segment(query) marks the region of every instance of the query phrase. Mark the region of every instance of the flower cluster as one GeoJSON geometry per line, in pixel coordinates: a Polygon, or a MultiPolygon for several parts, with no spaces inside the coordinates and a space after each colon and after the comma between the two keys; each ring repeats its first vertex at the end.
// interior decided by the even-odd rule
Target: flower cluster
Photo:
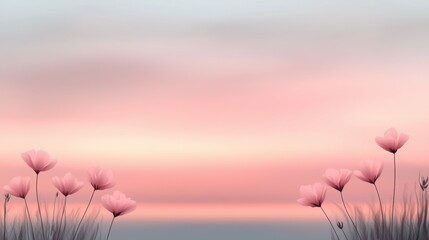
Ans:
{"type": "MultiPolygon", "coordinates": [[[[379,136],[375,138],[375,142],[383,149],[393,154],[394,173],[393,186],[392,202],[390,223],[389,227],[385,217],[385,213],[376,182],[383,170],[383,163],[371,160],[365,160],[361,162],[359,170],[352,171],[347,169],[329,169],[324,172],[323,179],[326,184],[339,192],[340,194],[344,210],[353,228],[354,236],[359,239],[371,239],[375,236],[366,235],[368,231],[360,231],[356,222],[356,216],[352,217],[344,200],[343,189],[350,180],[353,175],[363,181],[373,185],[378,197],[380,210],[381,226],[379,226],[381,230],[375,239],[397,239],[392,232],[393,227],[396,226],[394,221],[395,207],[396,177],[396,152],[408,141],[409,136],[403,133],[399,134],[394,128],[390,128],[385,133],[383,137],[379,136]]],[[[305,206],[315,207],[319,207],[323,212],[331,226],[336,238],[340,239],[330,219],[323,208],[322,205],[326,195],[326,186],[319,182],[317,182],[312,185],[304,185],[300,187],[300,192],[301,198],[297,199],[299,203],[305,206]]],[[[428,186],[428,178],[421,177],[419,184],[423,192],[428,186]]],[[[343,222],[338,221],[337,226],[344,234],[346,239],[348,238],[343,230],[344,226],[343,222]]],[[[410,236],[408,239],[412,239],[410,236]]]]}
{"type": "MultiPolygon", "coordinates": [[[[26,152],[22,153],[22,158],[27,164],[36,174],[36,195],[38,215],[37,219],[40,223],[41,231],[35,231],[26,198],[30,189],[30,177],[17,176],[10,180],[9,184],[4,186],[5,195],[4,212],[4,227],[3,231],[4,239],[6,239],[6,205],[11,196],[23,199],[26,207],[27,217],[31,226],[31,235],[32,239],[51,239],[53,235],[57,239],[64,239],[63,232],[66,226],[65,216],[67,199],[69,196],[79,191],[84,186],[84,182],[77,180],[71,173],[67,173],[62,177],[56,176],[52,178],[52,183],[55,187],[64,197],[64,203],[59,226],[47,228],[44,226],[47,220],[43,218],[39,200],[38,185],[39,176],[41,172],[50,170],[56,165],[57,161],[51,157],[46,151],[40,150],[31,150],[26,152]]],[[[94,196],[95,192],[111,188],[114,186],[112,171],[100,168],[93,168],[88,171],[89,181],[93,189],[89,202],[77,226],[71,239],[79,239],[79,230],[94,196]]],[[[116,191],[112,194],[107,194],[101,197],[101,203],[108,211],[112,213],[112,220],[110,225],[109,232],[106,239],[109,237],[112,225],[115,218],[130,212],[136,208],[136,202],[127,197],[119,191],[116,191]]]]}

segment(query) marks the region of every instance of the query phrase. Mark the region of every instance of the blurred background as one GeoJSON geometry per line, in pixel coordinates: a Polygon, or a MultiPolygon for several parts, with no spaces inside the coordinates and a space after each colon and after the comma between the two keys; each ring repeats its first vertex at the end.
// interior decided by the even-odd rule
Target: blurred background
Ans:
{"type": "MultiPolygon", "coordinates": [[[[299,185],[320,181],[326,167],[356,169],[362,159],[376,159],[386,163],[380,182],[382,199],[390,199],[392,170],[391,155],[378,147],[373,140],[391,126],[410,135],[410,140],[398,154],[398,188],[400,192],[408,185],[414,186],[419,175],[429,175],[427,143],[429,112],[429,1],[345,1],[335,0],[275,1],[126,0],[118,1],[18,1],[0,2],[0,183],[5,184],[16,175],[36,176],[20,157],[21,152],[34,148],[47,150],[59,162],[55,168],[41,175],[42,201],[51,203],[55,192],[50,177],[70,172],[87,182],[87,168],[97,166],[112,169],[115,175],[116,188],[95,194],[96,207],[102,194],[119,190],[139,202],[137,210],[119,219],[112,231],[112,238],[159,240],[176,239],[198,240],[317,239],[330,239],[329,226],[320,210],[297,205],[299,185]]],[[[354,178],[343,192],[349,203],[375,200],[376,195],[367,185],[354,178]]],[[[74,204],[84,206],[92,188],[88,184],[70,199],[74,204]]],[[[341,200],[336,192],[329,189],[326,202],[336,203],[341,200]]],[[[332,210],[327,212],[335,219],[342,217],[332,210]]]]}

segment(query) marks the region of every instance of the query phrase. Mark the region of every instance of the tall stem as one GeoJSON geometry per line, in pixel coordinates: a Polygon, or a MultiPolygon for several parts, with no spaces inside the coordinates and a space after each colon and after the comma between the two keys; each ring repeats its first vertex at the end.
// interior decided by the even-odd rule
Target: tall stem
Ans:
{"type": "MultiPolygon", "coordinates": [[[[113,216],[109,229],[106,239],[107,240],[108,240],[110,234],[114,219],[116,218],[114,217],[113,216]]],[[[331,225],[332,227],[332,222],[331,225]]],[[[323,212],[323,209],[322,210],[323,212]]],[[[329,221],[329,218],[328,219],[329,221]]],[[[338,238],[338,235],[337,236],[338,238]]]]}
{"type": "Polygon", "coordinates": [[[356,232],[359,238],[359,239],[363,240],[362,239],[354,222],[349,213],[345,204],[345,203],[342,192],[341,190],[340,193],[343,205],[346,212],[352,224],[353,225],[356,232]]]}
{"type": "Polygon", "coordinates": [[[4,206],[4,210],[3,208],[4,212],[4,216],[3,227],[3,239],[6,240],[6,207],[7,201],[5,197],[4,206]]]}
{"type": "Polygon", "coordinates": [[[61,234],[62,230],[62,224],[65,213],[67,200],[67,196],[65,196],[64,204],[62,213],[60,222],[59,231],[61,234]]]}
{"type": "Polygon", "coordinates": [[[76,230],[75,229],[75,233],[73,239],[76,239],[76,237],[78,233],[79,228],[84,218],[91,203],[95,192],[95,187],[92,193],[89,201],[87,206],[81,219],[76,230]]]}
{"type": "Polygon", "coordinates": [[[31,217],[29,211],[28,205],[26,200],[24,197],[24,200],[28,216],[32,232],[33,239],[35,239],[34,231],[33,226],[31,219],[31,217]]]}
{"type": "Polygon", "coordinates": [[[427,229],[427,221],[428,207],[427,194],[425,190],[424,192],[424,196],[423,194],[424,198],[423,203],[424,208],[423,221],[424,236],[422,236],[428,238],[427,229]]]}
{"type": "Polygon", "coordinates": [[[392,204],[391,219],[392,229],[393,231],[394,223],[394,210],[395,200],[396,184],[396,155],[397,154],[393,153],[394,165],[394,170],[393,189],[392,204]]]}
{"type": "MultiPolygon", "coordinates": [[[[340,239],[331,221],[326,213],[322,207],[320,207],[326,217],[330,224],[338,240],[340,239]]],[[[113,224],[113,219],[112,222],[113,224]]],[[[110,234],[110,229],[109,232],[110,234]]]]}
{"type": "MultiPolygon", "coordinates": [[[[422,193],[421,204],[423,208],[422,211],[420,218],[419,216],[420,220],[425,216],[425,212],[426,206],[424,205],[426,205],[423,199],[423,196],[424,190],[423,188],[422,193]]],[[[422,223],[423,222],[419,221],[419,225],[417,231],[417,238],[420,232],[420,228],[422,224],[422,223]]],[[[423,229],[427,228],[425,227],[427,226],[423,225],[423,229]]]]}
{"type": "Polygon", "coordinates": [[[41,211],[39,199],[38,192],[38,183],[39,173],[37,173],[36,176],[36,197],[38,208],[39,215],[41,224],[43,239],[45,239],[45,234],[43,222],[41,211]]]}
{"type": "Polygon", "coordinates": [[[374,184],[374,185],[379,201],[380,208],[382,220],[382,239],[384,239],[384,230],[385,226],[384,213],[382,203],[378,189],[375,183],[374,184]]]}
{"type": "Polygon", "coordinates": [[[58,197],[58,192],[57,192],[54,200],[52,216],[52,219],[51,230],[54,225],[55,215],[56,206],[56,202],[58,197]]]}
{"type": "MultiPolygon", "coordinates": [[[[423,206],[424,202],[423,195],[425,189],[423,187],[421,194],[420,205],[422,208],[422,209],[418,216],[417,233],[417,240],[420,234],[420,230],[422,225],[422,219],[424,216],[424,204],[423,206]]],[[[424,233],[424,229],[422,232],[424,233]]]]}
{"type": "Polygon", "coordinates": [[[343,229],[340,230],[342,231],[344,236],[346,240],[349,240],[343,229]]]}

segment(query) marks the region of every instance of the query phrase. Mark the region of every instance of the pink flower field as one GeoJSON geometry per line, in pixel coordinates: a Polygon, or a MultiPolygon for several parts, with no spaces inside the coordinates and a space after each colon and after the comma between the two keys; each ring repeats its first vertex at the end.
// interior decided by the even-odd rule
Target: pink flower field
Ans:
{"type": "MultiPolygon", "coordinates": [[[[35,182],[35,190],[37,205],[37,215],[32,215],[26,199],[31,187],[30,177],[14,177],[4,188],[5,193],[4,197],[2,239],[94,239],[98,239],[103,235],[99,230],[99,226],[101,222],[96,215],[86,216],[89,209],[96,191],[100,191],[112,188],[114,185],[112,171],[99,168],[93,168],[88,171],[88,178],[93,190],[86,208],[82,214],[78,211],[67,208],[67,200],[69,196],[80,190],[83,186],[84,182],[78,181],[71,173],[67,173],[62,177],[52,177],[52,183],[58,191],[55,196],[54,202],[49,204],[53,205],[52,212],[40,206],[46,206],[46,203],[40,204],[39,198],[38,187],[39,174],[45,171],[52,169],[56,164],[56,160],[51,158],[48,153],[42,150],[30,150],[22,154],[22,158],[32,170],[36,173],[35,182]],[[12,219],[8,218],[8,203],[12,197],[22,198],[25,205],[25,212],[22,219],[16,216],[12,219]]],[[[116,191],[112,194],[106,194],[101,197],[101,203],[104,208],[112,214],[110,225],[105,238],[109,239],[110,232],[115,219],[120,216],[133,211],[136,207],[136,202],[127,197],[122,192],[116,191]]]]}
{"type": "Polygon", "coordinates": [[[322,206],[325,199],[327,188],[325,185],[318,182],[311,185],[305,185],[300,187],[300,193],[302,197],[297,201],[304,206],[317,207],[321,209],[332,229],[333,239],[410,239],[425,239],[429,238],[429,225],[427,224],[428,206],[429,201],[427,195],[428,177],[419,177],[415,180],[419,182],[419,189],[404,194],[401,204],[395,206],[396,180],[396,155],[398,150],[408,141],[409,137],[407,134],[399,134],[394,128],[390,128],[385,132],[384,137],[376,137],[375,141],[381,148],[393,154],[393,186],[392,201],[388,208],[384,207],[376,182],[381,175],[383,170],[383,163],[370,160],[361,161],[360,170],[353,171],[345,169],[336,170],[334,169],[328,169],[323,176],[325,183],[340,193],[342,204],[340,211],[344,211],[346,217],[336,222],[336,228],[331,220],[322,206]],[[375,207],[372,203],[367,203],[371,212],[365,214],[361,206],[352,207],[348,207],[344,200],[343,190],[352,177],[353,173],[359,179],[373,185],[378,198],[379,208],[375,207]],[[351,215],[348,208],[352,208],[354,210],[351,215]]]}

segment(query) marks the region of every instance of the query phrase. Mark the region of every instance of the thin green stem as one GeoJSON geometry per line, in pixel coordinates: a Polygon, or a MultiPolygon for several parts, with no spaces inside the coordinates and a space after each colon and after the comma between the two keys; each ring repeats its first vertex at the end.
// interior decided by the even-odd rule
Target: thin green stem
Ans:
{"type": "Polygon", "coordinates": [[[76,230],[75,229],[75,233],[73,239],[76,239],[79,229],[84,218],[91,203],[95,192],[96,191],[94,187],[94,189],[92,193],[89,201],[87,206],[81,219],[76,230]]]}
{"type": "Polygon", "coordinates": [[[37,173],[36,176],[36,197],[38,208],[39,215],[41,224],[43,239],[45,239],[45,234],[43,222],[41,211],[38,193],[38,183],[39,173],[37,173]]]}
{"type": "Polygon", "coordinates": [[[28,216],[32,232],[33,239],[35,239],[35,237],[33,225],[31,219],[31,217],[29,211],[28,205],[26,200],[24,197],[24,200],[28,216]]]}
{"type": "Polygon", "coordinates": [[[379,201],[380,208],[382,220],[382,239],[384,239],[384,230],[385,226],[384,213],[382,203],[378,189],[375,183],[374,184],[374,185],[379,201]]]}
{"type": "MultiPolygon", "coordinates": [[[[111,230],[115,217],[113,217],[111,222],[110,225],[109,230],[107,235],[106,240],[108,240],[111,230]]],[[[331,225],[332,227],[332,222],[331,225]]],[[[323,209],[322,210],[323,212],[323,209]]],[[[337,236],[338,238],[338,235],[337,236]]]]}
{"type": "Polygon", "coordinates": [[[340,191],[341,199],[345,210],[352,224],[353,225],[356,232],[359,238],[359,239],[363,240],[362,239],[355,224],[348,211],[343,197],[342,191],[340,191]]]}
{"type": "MultiPolygon", "coordinates": [[[[320,207],[325,216],[329,222],[338,240],[340,240],[340,239],[331,221],[326,213],[322,207],[320,207]]],[[[109,228],[109,232],[110,234],[110,230],[109,228]]],[[[112,222],[113,224],[113,219],[112,222]]]]}

